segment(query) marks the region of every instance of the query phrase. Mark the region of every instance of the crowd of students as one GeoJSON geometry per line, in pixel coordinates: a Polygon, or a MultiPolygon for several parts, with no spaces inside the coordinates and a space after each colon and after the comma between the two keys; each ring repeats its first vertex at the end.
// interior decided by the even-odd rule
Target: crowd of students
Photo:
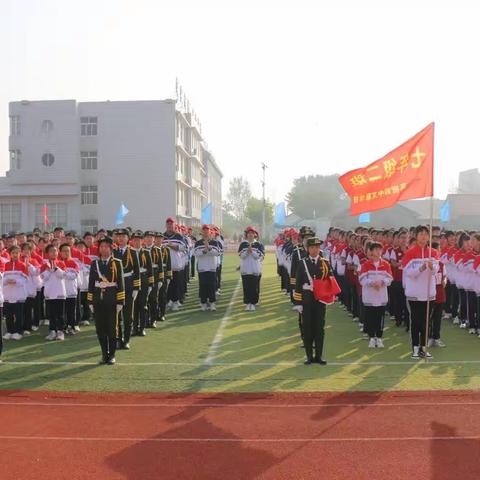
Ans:
{"type": "MultiPolygon", "coordinates": [[[[426,347],[446,347],[441,337],[442,320],[451,320],[453,324],[480,338],[480,234],[476,232],[453,231],[432,227],[432,242],[430,246],[430,230],[428,226],[421,225],[416,227],[380,230],[373,228],[358,227],[354,232],[331,227],[325,240],[321,242],[322,257],[329,262],[329,267],[340,288],[337,300],[359,326],[360,333],[369,341],[369,348],[383,348],[384,319],[387,313],[397,327],[403,327],[410,335],[412,358],[433,357],[426,347]]],[[[287,229],[279,235],[275,243],[281,287],[295,306],[295,285],[300,266],[299,261],[308,256],[308,242],[316,233],[303,226],[301,230],[287,229]]],[[[299,315],[300,330],[303,338],[303,317],[299,315]]]]}
{"type": "MultiPolygon", "coordinates": [[[[113,286],[113,282],[98,281],[92,282],[91,267],[99,271],[99,246],[105,238],[111,247],[106,251],[110,257],[118,260],[121,271],[122,289],[117,294],[118,305],[115,340],[116,348],[129,349],[130,336],[145,336],[145,328],[155,328],[158,321],[164,321],[167,310],[178,311],[184,303],[190,281],[198,271],[199,283],[199,294],[202,310],[216,310],[215,301],[220,292],[224,245],[224,240],[219,228],[213,225],[202,225],[201,237],[198,241],[191,228],[177,224],[173,218],[167,218],[165,232],[132,230],[126,227],[110,231],[102,229],[95,233],[86,232],[81,238],[73,232],[66,232],[59,227],[50,232],[41,232],[38,228],[30,233],[14,233],[2,236],[0,240],[0,355],[4,340],[18,341],[37,332],[43,324],[48,328],[47,341],[64,341],[66,336],[78,334],[82,325],[87,325],[95,318],[94,290],[98,289],[102,294],[113,286]],[[2,331],[2,317],[5,321],[6,331],[2,331]]],[[[104,364],[115,355],[107,352],[104,364]]],[[[115,281],[115,289],[120,288],[115,281]]],[[[109,257],[102,262],[107,264],[109,257]]]]}

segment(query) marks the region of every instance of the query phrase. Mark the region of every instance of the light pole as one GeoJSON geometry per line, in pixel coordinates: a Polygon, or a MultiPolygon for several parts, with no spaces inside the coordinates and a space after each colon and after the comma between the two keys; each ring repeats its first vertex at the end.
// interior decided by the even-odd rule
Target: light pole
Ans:
{"type": "Polygon", "coordinates": [[[261,230],[262,236],[262,240],[266,239],[265,238],[266,220],[266,208],[265,187],[265,171],[267,167],[266,163],[261,162],[262,174],[262,198],[263,202],[262,209],[262,226],[261,230]]]}

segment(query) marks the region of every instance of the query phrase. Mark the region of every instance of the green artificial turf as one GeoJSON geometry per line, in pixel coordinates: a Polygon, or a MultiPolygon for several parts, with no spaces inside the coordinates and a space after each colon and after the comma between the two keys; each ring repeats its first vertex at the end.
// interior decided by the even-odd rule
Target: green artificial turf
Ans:
{"type": "Polygon", "coordinates": [[[326,366],[303,366],[304,352],[300,346],[296,313],[292,311],[287,297],[281,294],[276,271],[274,254],[266,256],[260,306],[256,312],[244,312],[237,257],[232,253],[225,257],[222,292],[216,313],[198,311],[197,279],[190,284],[188,301],[181,312],[168,314],[167,321],[143,338],[133,337],[130,351],[118,351],[116,367],[98,366],[99,349],[93,326],[83,328],[81,333],[62,342],[45,342],[46,329],[19,342],[6,341],[0,367],[0,389],[25,389],[71,391],[245,392],[302,391],[367,391],[449,389],[478,389],[480,385],[480,339],[444,320],[442,337],[449,347],[442,349],[432,349],[434,360],[429,362],[411,360],[408,334],[388,320],[384,338],[386,349],[368,349],[366,340],[361,338],[357,326],[339,306],[328,308],[325,357],[330,363],[326,366]],[[218,332],[235,291],[228,317],[218,332]],[[381,362],[399,362],[392,364],[381,364],[381,362]]]}

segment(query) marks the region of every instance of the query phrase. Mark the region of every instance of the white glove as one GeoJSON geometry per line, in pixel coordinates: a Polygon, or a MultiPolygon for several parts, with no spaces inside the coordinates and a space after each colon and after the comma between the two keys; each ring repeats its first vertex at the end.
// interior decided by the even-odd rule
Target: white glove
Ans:
{"type": "Polygon", "coordinates": [[[116,310],[117,314],[119,314],[123,308],[123,305],[119,304],[116,305],[116,310]]]}
{"type": "Polygon", "coordinates": [[[133,290],[133,296],[132,294],[133,300],[134,302],[138,294],[138,290],[133,290]]]}
{"type": "Polygon", "coordinates": [[[313,286],[309,283],[305,283],[302,287],[303,290],[306,290],[313,291],[313,286]]]}
{"type": "Polygon", "coordinates": [[[147,298],[149,296],[152,290],[152,287],[148,287],[147,294],[147,298]]]}
{"type": "Polygon", "coordinates": [[[301,314],[302,312],[303,314],[303,306],[301,305],[296,305],[293,307],[293,311],[294,310],[301,314]]]}
{"type": "Polygon", "coordinates": [[[89,307],[91,312],[94,313],[94,308],[92,304],[90,304],[89,307]]]}

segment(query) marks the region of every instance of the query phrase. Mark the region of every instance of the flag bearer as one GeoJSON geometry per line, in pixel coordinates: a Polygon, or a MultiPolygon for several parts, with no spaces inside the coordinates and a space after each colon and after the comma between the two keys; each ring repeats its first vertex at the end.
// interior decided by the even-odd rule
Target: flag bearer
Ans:
{"type": "Polygon", "coordinates": [[[87,297],[93,311],[97,335],[102,351],[102,357],[99,364],[114,365],[117,342],[118,324],[120,313],[125,303],[126,296],[124,285],[124,280],[122,264],[121,260],[117,259],[112,256],[112,250],[113,242],[110,237],[104,237],[99,242],[99,258],[92,263],[89,280],[89,288],[87,297]]]}
{"type": "Polygon", "coordinates": [[[325,324],[326,304],[314,298],[313,285],[314,280],[325,280],[334,275],[327,260],[323,259],[320,255],[320,248],[322,241],[316,237],[307,239],[307,250],[308,256],[300,262],[297,270],[295,291],[293,297],[295,305],[295,309],[302,314],[302,319],[306,357],[305,364],[318,363],[325,366],[326,361],[322,359],[324,340],[324,330],[325,324]],[[313,352],[315,344],[315,356],[313,352]]]}

